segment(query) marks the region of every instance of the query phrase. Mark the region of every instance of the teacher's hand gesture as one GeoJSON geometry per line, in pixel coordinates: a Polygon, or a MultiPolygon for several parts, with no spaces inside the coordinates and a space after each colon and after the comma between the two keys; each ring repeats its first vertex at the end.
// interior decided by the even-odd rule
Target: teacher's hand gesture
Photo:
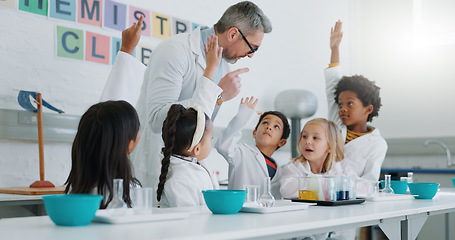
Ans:
{"type": "Polygon", "coordinates": [[[227,101],[237,96],[240,91],[241,85],[241,79],[239,76],[240,74],[248,72],[250,70],[247,68],[242,68],[231,72],[227,74],[223,77],[218,85],[220,85],[218,86],[224,90],[221,94],[223,101],[227,101]]]}

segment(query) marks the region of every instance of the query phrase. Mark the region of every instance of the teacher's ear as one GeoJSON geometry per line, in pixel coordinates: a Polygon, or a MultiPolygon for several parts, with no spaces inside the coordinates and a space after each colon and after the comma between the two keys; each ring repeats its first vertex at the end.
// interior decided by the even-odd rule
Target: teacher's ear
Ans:
{"type": "Polygon", "coordinates": [[[230,41],[235,41],[237,39],[238,35],[238,28],[236,27],[232,27],[230,28],[224,33],[223,34],[225,35],[227,40],[230,41]]]}

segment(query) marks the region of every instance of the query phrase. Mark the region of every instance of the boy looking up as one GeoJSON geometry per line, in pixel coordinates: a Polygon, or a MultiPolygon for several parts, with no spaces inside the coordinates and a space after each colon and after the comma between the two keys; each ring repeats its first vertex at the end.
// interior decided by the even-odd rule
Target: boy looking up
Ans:
{"type": "MultiPolygon", "coordinates": [[[[325,71],[326,86],[329,109],[329,119],[335,122],[342,129],[342,136],[345,140],[345,160],[342,161],[342,165],[348,173],[353,173],[357,176],[365,180],[372,181],[378,181],[382,163],[384,160],[387,149],[387,144],[377,128],[367,124],[367,122],[371,122],[373,118],[378,116],[378,112],[381,105],[381,99],[379,95],[379,88],[374,83],[361,75],[347,76],[342,76],[339,55],[339,47],[343,34],[341,30],[342,26],[342,22],[338,21],[332,30],[330,39],[331,55],[331,61],[328,68],[325,71]]],[[[357,186],[358,191],[361,191],[362,186],[357,186]]]]}
{"type": "Polygon", "coordinates": [[[285,145],[290,133],[290,128],[287,118],[281,113],[277,111],[270,111],[262,114],[253,132],[253,136],[256,141],[256,146],[250,146],[246,144],[238,143],[242,136],[241,131],[249,122],[256,113],[254,109],[258,101],[253,97],[244,99],[242,98],[238,113],[231,121],[225,130],[221,132],[215,145],[218,152],[225,158],[229,165],[228,182],[228,189],[244,189],[244,185],[256,185],[263,186],[266,177],[270,177],[271,181],[272,195],[277,199],[281,199],[279,179],[280,175],[280,170],[272,156],[277,149],[285,145]]]}

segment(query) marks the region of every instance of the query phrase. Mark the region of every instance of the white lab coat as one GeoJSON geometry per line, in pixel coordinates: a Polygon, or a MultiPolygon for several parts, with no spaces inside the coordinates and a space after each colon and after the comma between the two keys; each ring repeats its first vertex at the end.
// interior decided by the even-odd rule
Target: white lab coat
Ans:
{"type": "MultiPolygon", "coordinates": [[[[381,135],[378,129],[371,126],[367,126],[374,129],[371,133],[361,136],[353,140],[346,144],[344,149],[345,159],[341,161],[344,171],[350,175],[354,175],[362,179],[357,179],[357,193],[363,193],[367,192],[366,186],[365,182],[373,182],[378,181],[380,175],[381,167],[387,151],[387,144],[385,140],[381,135]]],[[[337,124],[340,128],[342,132],[342,139],[346,139],[347,127],[343,125],[338,113],[339,108],[334,99],[335,97],[335,88],[342,76],[341,71],[341,66],[334,67],[325,69],[326,88],[329,108],[329,119],[337,124]]]]}
{"type": "Polygon", "coordinates": [[[171,156],[170,160],[170,164],[162,196],[160,203],[162,207],[175,207],[194,206],[205,205],[204,198],[202,192],[204,190],[218,189],[219,187],[216,176],[202,161],[198,164],[190,162],[171,156]]]}
{"type": "MultiPolygon", "coordinates": [[[[161,134],[162,125],[172,104],[179,103],[186,107],[200,105],[207,115],[211,116],[216,104],[217,97],[223,91],[220,87],[209,79],[202,76],[206,66],[206,62],[201,51],[200,27],[192,32],[176,35],[163,41],[155,48],[150,57],[147,69],[144,75],[143,68],[134,61],[132,56],[125,54],[118,54],[104,91],[102,100],[115,99],[124,99],[133,102],[137,89],[137,81],[143,80],[136,108],[141,124],[141,139],[131,157],[134,167],[135,175],[141,182],[144,187],[157,187],[162,158],[161,149],[163,145],[161,134]],[[116,86],[129,86],[119,90],[116,86]],[[128,84],[118,84],[126,81],[128,84]],[[127,93],[124,91],[132,91],[127,93]]],[[[228,64],[224,59],[221,61],[222,77],[230,71],[228,64]]]]}
{"type": "Polygon", "coordinates": [[[139,96],[140,90],[144,77],[144,73],[147,67],[131,55],[121,51],[119,51],[117,55],[116,59],[112,68],[102,94],[100,101],[101,102],[109,100],[124,100],[135,106],[137,102],[139,96]]]}
{"type": "MultiPolygon", "coordinates": [[[[215,147],[220,154],[225,158],[229,165],[228,180],[228,189],[245,189],[244,185],[258,185],[262,187],[264,186],[265,178],[269,176],[264,156],[256,146],[250,146],[246,144],[238,143],[242,136],[241,129],[251,121],[256,114],[256,112],[247,106],[241,104],[237,115],[231,120],[226,129],[221,132],[215,145],[215,147]]],[[[281,199],[281,195],[279,191],[279,181],[281,173],[280,167],[278,165],[276,173],[271,182],[272,194],[276,199],[281,199]]]]}
{"type": "MultiPolygon", "coordinates": [[[[311,168],[309,162],[302,163],[299,161],[295,161],[295,162],[291,160],[289,163],[282,168],[280,182],[280,192],[283,198],[297,198],[299,189],[299,177],[304,177],[308,176],[317,175],[311,172],[311,168]]],[[[343,174],[343,170],[341,166],[341,161],[339,162],[335,162],[330,170],[329,169],[328,175],[343,174]]]]}

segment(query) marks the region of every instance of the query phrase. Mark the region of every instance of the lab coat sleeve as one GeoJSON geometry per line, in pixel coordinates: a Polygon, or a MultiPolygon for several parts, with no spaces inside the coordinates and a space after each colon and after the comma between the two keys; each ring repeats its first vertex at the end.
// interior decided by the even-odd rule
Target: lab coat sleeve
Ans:
{"type": "Polygon", "coordinates": [[[149,123],[154,133],[161,133],[163,123],[166,117],[170,106],[177,103],[187,107],[197,105],[201,106],[205,113],[210,117],[215,106],[218,95],[223,91],[219,86],[209,79],[201,75],[196,81],[196,86],[192,97],[188,99],[179,101],[180,94],[182,90],[185,74],[189,65],[188,61],[194,61],[193,53],[184,48],[179,44],[170,41],[168,42],[163,42],[163,46],[156,48],[151,57],[144,77],[146,83],[143,87],[147,88],[146,105],[149,123]]]}
{"type": "Polygon", "coordinates": [[[383,162],[384,161],[388,146],[387,145],[386,141],[384,139],[380,139],[380,141],[376,141],[376,143],[372,144],[370,154],[368,155],[366,164],[364,170],[363,174],[360,177],[363,179],[370,181],[378,181],[380,176],[381,167],[383,162]]]}
{"type": "Polygon", "coordinates": [[[235,156],[238,154],[239,148],[239,143],[238,143],[242,136],[241,130],[252,120],[256,112],[252,109],[247,106],[240,104],[238,112],[236,116],[231,120],[226,129],[221,132],[216,143],[215,142],[215,147],[219,153],[226,159],[229,164],[235,164],[233,161],[243,160],[235,156]]]}
{"type": "Polygon", "coordinates": [[[298,197],[299,185],[299,177],[303,177],[303,176],[298,170],[292,162],[290,162],[282,168],[280,182],[281,186],[280,187],[280,192],[283,198],[296,198],[298,197]]]}
{"type": "Polygon", "coordinates": [[[166,182],[165,185],[164,193],[166,197],[169,207],[177,207],[194,206],[198,206],[203,204],[202,199],[203,198],[202,193],[195,185],[196,184],[180,179],[175,179],[166,182]]]}
{"type": "Polygon", "coordinates": [[[109,100],[124,100],[135,106],[137,102],[144,77],[146,66],[129,54],[119,51],[116,58],[114,65],[113,65],[100,99],[101,102],[109,100]]]}
{"type": "Polygon", "coordinates": [[[326,92],[328,105],[328,119],[332,121],[339,126],[341,126],[342,122],[339,116],[338,112],[339,108],[337,103],[335,101],[335,88],[339,81],[342,77],[341,70],[341,66],[336,66],[338,67],[334,67],[325,69],[326,92]]]}

